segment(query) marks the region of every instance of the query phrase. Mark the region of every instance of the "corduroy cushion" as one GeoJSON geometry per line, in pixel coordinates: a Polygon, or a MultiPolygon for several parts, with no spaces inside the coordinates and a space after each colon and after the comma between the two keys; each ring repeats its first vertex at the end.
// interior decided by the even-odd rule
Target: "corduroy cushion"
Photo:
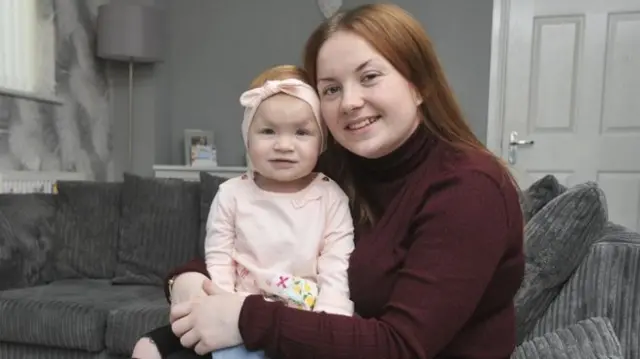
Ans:
{"type": "Polygon", "coordinates": [[[52,252],[51,248],[54,244],[54,222],[56,210],[54,196],[49,194],[32,193],[30,194],[0,194],[0,290],[25,287],[45,283],[53,279],[52,252]]]}
{"type": "Polygon", "coordinates": [[[538,180],[521,193],[521,203],[523,210],[523,215],[526,223],[552,200],[567,190],[567,188],[561,184],[555,176],[551,175],[547,175],[538,180]]]}
{"type": "Polygon", "coordinates": [[[563,285],[584,259],[593,243],[597,241],[607,221],[607,210],[603,191],[594,183],[590,182],[573,187],[552,200],[535,214],[525,227],[525,274],[522,285],[515,297],[517,320],[517,333],[518,343],[522,342],[538,321],[561,290],[563,285]]]}
{"type": "Polygon", "coordinates": [[[164,300],[161,288],[154,286],[112,286],[109,280],[94,280],[73,279],[57,281],[47,285],[4,291],[0,293],[0,341],[14,343],[98,352],[105,348],[105,332],[115,327],[126,331],[134,339],[142,332],[151,330],[157,323],[167,323],[168,305],[164,302],[164,312],[156,311],[138,318],[136,325],[129,324],[126,329],[117,325],[117,320],[108,322],[107,319],[127,311],[133,315],[133,311],[128,309],[135,303],[139,306],[157,303],[154,307],[159,306],[164,300]]]}
{"type": "Polygon", "coordinates": [[[55,227],[56,238],[53,250],[55,271],[55,279],[89,278],[94,279],[110,279],[114,276],[116,265],[116,258],[120,211],[120,193],[122,184],[112,182],[70,181],[58,183],[58,193],[55,197],[57,204],[55,227]]]}
{"type": "Polygon", "coordinates": [[[174,179],[143,178],[125,173],[122,192],[120,230],[118,244],[116,274],[112,283],[123,284],[144,284],[163,285],[165,277],[169,271],[196,257],[200,231],[200,199],[198,183],[174,179]]]}
{"type": "Polygon", "coordinates": [[[579,322],[574,325],[540,336],[524,343],[517,348],[510,359],[624,359],[621,345],[609,320],[601,317],[595,317],[579,322]]]}

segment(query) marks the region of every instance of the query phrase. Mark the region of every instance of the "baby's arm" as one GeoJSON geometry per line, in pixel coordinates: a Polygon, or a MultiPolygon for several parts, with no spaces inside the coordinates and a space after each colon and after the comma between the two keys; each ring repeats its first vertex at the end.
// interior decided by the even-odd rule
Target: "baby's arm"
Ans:
{"type": "Polygon", "coordinates": [[[354,248],[354,230],[352,217],[350,213],[348,198],[335,183],[335,189],[331,190],[332,199],[328,209],[327,224],[323,246],[318,261],[318,281],[319,293],[315,304],[314,311],[346,315],[353,315],[353,304],[350,298],[347,273],[350,256],[354,248]]]}
{"type": "Polygon", "coordinates": [[[231,189],[222,184],[214,198],[211,205],[206,225],[206,234],[204,247],[205,261],[211,279],[217,291],[226,292],[235,292],[236,274],[235,266],[232,255],[235,239],[235,226],[234,217],[235,206],[233,194],[231,189]]]}

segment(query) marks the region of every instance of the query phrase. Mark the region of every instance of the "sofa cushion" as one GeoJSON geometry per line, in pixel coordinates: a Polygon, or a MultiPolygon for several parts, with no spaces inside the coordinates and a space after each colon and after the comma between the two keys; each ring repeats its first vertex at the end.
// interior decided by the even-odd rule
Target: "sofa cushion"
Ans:
{"type": "Polygon", "coordinates": [[[105,338],[105,330],[109,313],[124,304],[131,305],[142,302],[152,302],[160,299],[164,300],[164,295],[161,288],[153,286],[127,286],[111,285],[109,280],[89,280],[73,279],[58,281],[46,285],[0,292],[0,341],[34,345],[41,345],[60,348],[85,350],[91,352],[98,352],[104,348],[105,338]]]}
{"type": "Polygon", "coordinates": [[[156,328],[169,324],[169,305],[164,297],[151,301],[140,301],[133,303],[121,303],[121,306],[110,311],[107,318],[107,323],[105,343],[107,350],[110,354],[126,355],[130,355],[137,340],[147,333],[156,328]]]}
{"type": "Polygon", "coordinates": [[[163,179],[145,178],[125,173],[122,191],[121,206],[120,233],[118,244],[116,274],[112,282],[123,284],[146,284],[163,285],[165,277],[170,270],[196,257],[200,233],[200,200],[198,183],[176,179],[163,179]]]}
{"type": "Polygon", "coordinates": [[[131,359],[131,355],[125,356],[117,355],[110,355],[105,351],[92,353],[82,350],[78,350],[66,349],[32,345],[11,343],[7,342],[2,342],[0,345],[0,358],[15,359],[131,359]]]}
{"type": "Polygon", "coordinates": [[[640,287],[640,276],[636,275],[640,272],[640,234],[616,224],[608,223],[597,242],[592,246],[588,254],[551,304],[528,337],[538,336],[559,327],[564,327],[593,316],[603,316],[610,320],[623,348],[625,358],[640,358],[640,287]]]}
{"type": "Polygon", "coordinates": [[[599,238],[607,220],[606,204],[602,190],[595,183],[590,182],[573,187],[552,200],[538,212],[525,226],[525,275],[521,286],[515,297],[517,320],[517,339],[520,344],[537,322],[560,291],[563,285],[583,260],[592,245],[599,238]]]}
{"type": "Polygon", "coordinates": [[[37,194],[0,194],[0,274],[0,290],[32,286],[38,284],[43,284],[51,280],[52,254],[51,248],[54,241],[54,234],[53,225],[55,213],[55,205],[54,196],[49,194],[37,194]]]}
{"type": "Polygon", "coordinates": [[[521,199],[524,219],[527,222],[545,206],[552,200],[567,190],[567,188],[561,184],[555,176],[551,175],[546,175],[535,182],[521,194],[521,199]]]}
{"type": "Polygon", "coordinates": [[[114,275],[116,264],[116,256],[120,210],[120,198],[121,184],[108,182],[78,181],[58,182],[57,209],[55,225],[56,238],[53,250],[55,261],[56,279],[88,278],[99,279],[111,279],[114,275]]]}
{"type": "Polygon", "coordinates": [[[623,359],[621,345],[608,318],[596,317],[581,321],[574,325],[549,333],[526,342],[519,346],[510,359],[623,359]]]}
{"type": "Polygon", "coordinates": [[[198,245],[198,255],[204,259],[204,242],[206,234],[206,224],[213,199],[217,193],[220,185],[228,179],[212,175],[206,172],[200,172],[200,237],[198,245]]]}

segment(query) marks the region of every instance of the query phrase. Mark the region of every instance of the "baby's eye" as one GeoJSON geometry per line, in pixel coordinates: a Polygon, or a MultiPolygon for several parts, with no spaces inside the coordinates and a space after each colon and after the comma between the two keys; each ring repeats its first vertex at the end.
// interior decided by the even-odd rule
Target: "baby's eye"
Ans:
{"type": "Polygon", "coordinates": [[[271,135],[275,133],[272,129],[266,128],[265,129],[261,129],[259,132],[260,134],[271,135]]]}
{"type": "Polygon", "coordinates": [[[301,136],[305,136],[310,135],[310,131],[303,129],[301,129],[296,132],[296,135],[301,136]]]}

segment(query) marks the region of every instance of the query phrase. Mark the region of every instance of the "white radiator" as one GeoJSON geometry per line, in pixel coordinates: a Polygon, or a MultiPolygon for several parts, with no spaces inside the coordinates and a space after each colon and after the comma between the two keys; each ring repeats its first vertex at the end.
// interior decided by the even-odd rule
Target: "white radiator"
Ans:
{"type": "Polygon", "coordinates": [[[0,193],[56,193],[56,183],[59,181],[82,181],[86,180],[86,174],[75,172],[49,172],[21,171],[8,171],[4,172],[0,172],[0,193]]]}

